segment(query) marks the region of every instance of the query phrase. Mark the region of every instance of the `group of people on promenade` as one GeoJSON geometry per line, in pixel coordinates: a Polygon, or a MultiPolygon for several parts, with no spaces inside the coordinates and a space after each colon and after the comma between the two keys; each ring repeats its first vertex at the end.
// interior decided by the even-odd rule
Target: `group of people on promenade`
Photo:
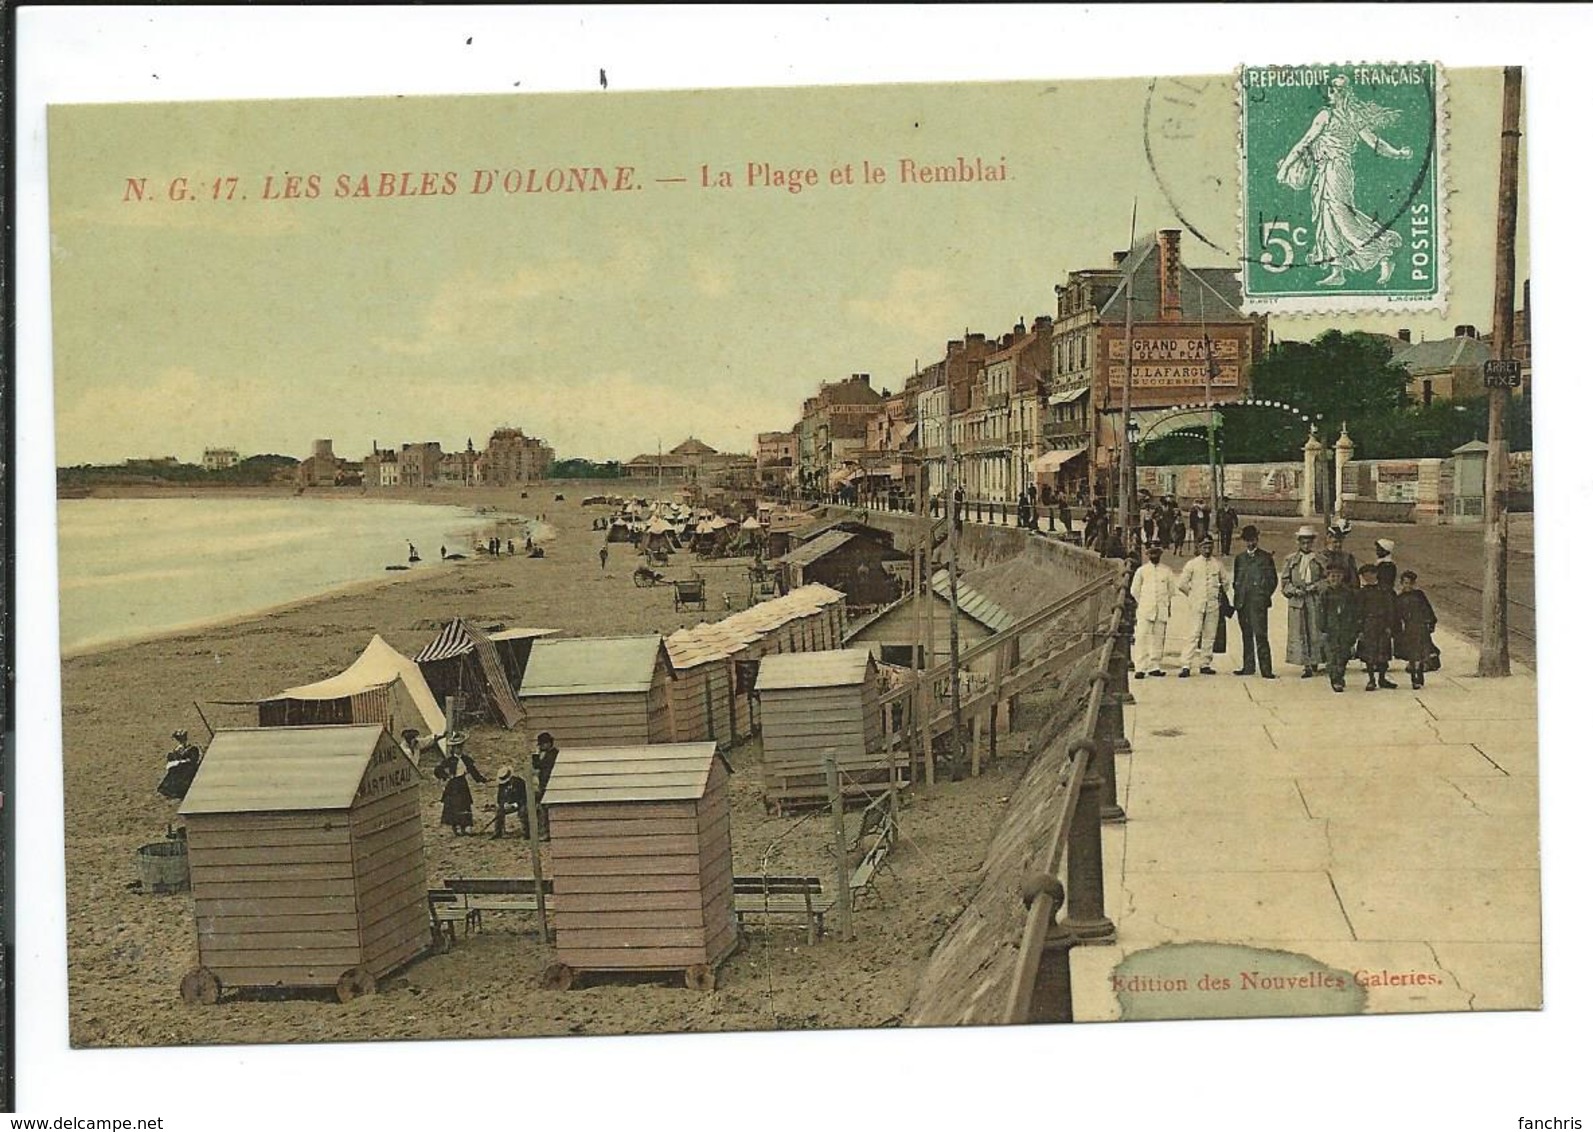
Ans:
{"type": "Polygon", "coordinates": [[[1233,557],[1232,567],[1214,555],[1215,541],[1208,532],[1197,539],[1198,552],[1178,574],[1161,562],[1165,547],[1158,537],[1146,541],[1145,561],[1132,576],[1130,594],[1135,604],[1134,678],[1165,676],[1162,661],[1175,592],[1187,598],[1193,622],[1178,676],[1215,675],[1214,655],[1226,651],[1227,617],[1237,614],[1244,659],[1234,675],[1275,679],[1267,619],[1274,594],[1280,591],[1288,605],[1287,663],[1300,666],[1303,679],[1325,670],[1333,692],[1344,692],[1348,662],[1359,657],[1367,672],[1366,692],[1397,687],[1387,676],[1393,660],[1404,660],[1413,690],[1424,686],[1424,673],[1438,668],[1439,654],[1431,635],[1438,619],[1413,570],[1399,571],[1393,559],[1394,543],[1383,537],[1374,542],[1374,561],[1361,564],[1343,547],[1350,526],[1340,519],[1328,527],[1326,550],[1316,551],[1316,529],[1303,525],[1296,533],[1297,549],[1278,567],[1271,552],[1261,549],[1259,529],[1249,524],[1239,533],[1245,548],[1233,557]]]}

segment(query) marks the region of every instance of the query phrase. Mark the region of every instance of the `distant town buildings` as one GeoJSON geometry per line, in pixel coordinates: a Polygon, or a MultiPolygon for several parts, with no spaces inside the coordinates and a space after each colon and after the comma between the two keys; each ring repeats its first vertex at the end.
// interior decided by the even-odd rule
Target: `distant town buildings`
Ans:
{"type": "Polygon", "coordinates": [[[493,432],[479,462],[478,482],[492,486],[507,486],[537,482],[547,479],[554,457],[554,451],[537,438],[527,436],[520,428],[502,427],[493,432]]]}
{"type": "Polygon", "coordinates": [[[299,487],[338,487],[343,469],[341,461],[335,456],[332,439],[318,439],[313,442],[311,456],[299,465],[297,483],[299,487]]]}
{"type": "Polygon", "coordinates": [[[621,465],[624,478],[683,481],[716,487],[735,488],[751,487],[757,474],[758,462],[751,454],[721,453],[697,438],[689,437],[669,450],[639,454],[621,465]]]}
{"type": "Polygon", "coordinates": [[[213,472],[226,470],[237,466],[239,462],[239,452],[234,448],[208,447],[203,450],[202,461],[202,466],[206,471],[213,472]]]}
{"type": "MultiPolygon", "coordinates": [[[[921,477],[933,495],[960,486],[968,499],[1013,503],[1030,488],[1047,498],[1095,490],[1109,480],[1128,432],[1122,407],[1125,379],[1133,383],[1129,414],[1143,442],[1176,426],[1174,407],[1211,401],[1219,405],[1248,397],[1251,367],[1265,346],[1267,319],[1242,313],[1238,279],[1230,268],[1188,268],[1181,259],[1181,231],[1170,228],[1113,257],[1112,266],[1071,271],[1055,289],[1056,313],[1039,315],[995,336],[969,330],[946,342],[943,356],[913,371],[896,395],[875,390],[867,373],[820,384],[817,394],[804,401],[795,433],[794,465],[785,479],[800,494],[908,498],[921,477]],[[1126,327],[1133,318],[1133,356],[1128,357],[1126,327]]],[[[780,483],[782,432],[758,435],[758,478],[764,484],[780,483]]]]}

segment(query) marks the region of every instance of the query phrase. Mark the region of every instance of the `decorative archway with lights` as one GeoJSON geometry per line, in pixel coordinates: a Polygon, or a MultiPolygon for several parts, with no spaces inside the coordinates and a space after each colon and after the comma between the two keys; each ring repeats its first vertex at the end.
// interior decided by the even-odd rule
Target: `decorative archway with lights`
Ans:
{"type": "Polygon", "coordinates": [[[1241,407],[1266,409],[1287,414],[1296,418],[1308,428],[1323,420],[1323,413],[1312,414],[1289,403],[1274,399],[1244,398],[1210,406],[1203,404],[1184,404],[1151,410],[1138,410],[1132,415],[1139,431],[1138,443],[1142,446],[1152,440],[1166,436],[1179,429],[1198,428],[1204,438],[1209,413],[1213,423],[1220,427],[1223,422],[1223,411],[1241,407]]]}

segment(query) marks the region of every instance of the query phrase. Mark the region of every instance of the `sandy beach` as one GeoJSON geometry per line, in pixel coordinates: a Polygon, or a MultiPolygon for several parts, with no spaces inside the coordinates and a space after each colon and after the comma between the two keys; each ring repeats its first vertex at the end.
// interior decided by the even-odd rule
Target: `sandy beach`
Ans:
{"type": "MultiPolygon", "coordinates": [[[[555,628],[574,636],[661,632],[724,615],[726,596],[746,602],[745,560],[675,564],[669,574],[698,569],[707,578],[709,612],[673,611],[670,589],[633,587],[634,551],[615,545],[606,572],[599,567],[600,535],[580,499],[618,485],[558,484],[529,490],[431,490],[407,495],[419,501],[497,508],[507,515],[547,518],[546,558],[484,558],[406,573],[256,616],[69,657],[62,666],[70,1034],[74,1046],[101,1046],[882,1026],[895,1025],[911,996],[922,962],[962,906],[1023,763],[1029,734],[1062,692],[1027,697],[1017,731],[1002,736],[1001,757],[979,778],[908,793],[900,842],[879,892],[855,917],[856,939],[807,945],[799,930],[753,931],[723,967],[715,994],[688,991],[668,978],[603,977],[566,992],[539,989],[538,977],[554,956],[534,933],[534,916],[488,912],[485,926],[447,954],[424,957],[384,980],[381,993],[343,1006],[328,992],[232,993],[216,1006],[186,1006],[177,995],[180,977],[198,961],[188,894],[153,896],[136,891],[135,850],[162,837],[177,807],[154,791],[174,727],[206,736],[193,701],[251,699],[346,668],[376,632],[406,654],[419,649],[449,618],[555,628]]],[[[757,871],[767,852],[770,871],[830,875],[828,821],[766,815],[761,795],[756,741],[732,750],[732,841],[737,872],[757,871]]],[[[491,786],[476,787],[477,834],[459,839],[438,823],[440,806],[429,781],[423,789],[428,878],[434,887],[450,876],[529,876],[526,842],[489,839],[491,786]]],[[[468,746],[484,773],[511,762],[524,773],[538,726],[529,718],[511,732],[476,727],[468,746]]],[[[236,726],[249,722],[246,714],[223,716],[236,726]]]]}

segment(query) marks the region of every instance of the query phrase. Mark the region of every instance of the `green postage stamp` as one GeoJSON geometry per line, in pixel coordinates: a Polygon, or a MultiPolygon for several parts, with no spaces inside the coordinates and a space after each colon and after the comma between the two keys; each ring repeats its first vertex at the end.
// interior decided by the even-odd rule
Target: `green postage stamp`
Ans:
{"type": "Polygon", "coordinates": [[[1307,312],[1440,309],[1446,292],[1443,74],[1436,63],[1244,67],[1239,74],[1242,277],[1245,303],[1252,310],[1307,312]]]}

